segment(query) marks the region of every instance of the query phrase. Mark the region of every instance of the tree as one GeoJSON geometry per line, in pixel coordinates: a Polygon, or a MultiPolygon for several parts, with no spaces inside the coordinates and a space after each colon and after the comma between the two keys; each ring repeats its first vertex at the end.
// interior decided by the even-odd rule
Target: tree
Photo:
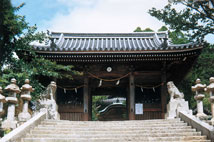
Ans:
{"type": "MultiPolygon", "coordinates": [[[[179,43],[184,42],[188,42],[188,40],[203,40],[206,35],[210,34],[214,34],[214,14],[213,16],[214,10],[214,1],[212,0],[201,1],[197,0],[186,0],[184,1],[174,0],[163,8],[165,9],[159,10],[153,8],[149,11],[150,15],[151,15],[162,21],[168,26],[175,32],[171,37],[172,41],[174,39],[179,43]],[[179,11],[172,7],[177,4],[181,4],[185,6],[185,8],[179,11]],[[185,37],[180,41],[176,39],[178,37],[185,37]],[[187,35],[183,33],[189,34],[187,35]]],[[[196,107],[196,102],[194,99],[194,95],[191,90],[191,86],[195,84],[195,79],[200,78],[203,83],[209,84],[209,79],[214,73],[212,69],[213,68],[214,56],[213,52],[214,46],[205,43],[204,46],[205,47],[202,52],[197,61],[193,66],[192,70],[180,84],[179,83],[179,87],[183,91],[185,95],[185,99],[187,99],[190,103],[191,108],[196,107]]],[[[210,108],[210,104],[208,102],[208,96],[204,101],[205,108],[210,108]]]]}
{"type": "Polygon", "coordinates": [[[146,28],[143,30],[139,27],[138,27],[133,31],[136,32],[153,32],[155,31],[150,28],[146,28]]]}
{"type": "MultiPolygon", "coordinates": [[[[189,40],[186,35],[181,32],[167,30],[169,29],[165,26],[162,26],[159,30],[158,28],[158,32],[161,32],[168,31],[169,38],[170,38],[173,44],[181,44],[188,43],[189,41],[189,40]]],[[[153,32],[155,31],[150,28],[147,28],[143,30],[142,31],[140,27],[138,27],[133,31],[136,32],[153,32]]]]}
{"type": "Polygon", "coordinates": [[[101,106],[101,101],[102,101],[108,98],[108,96],[93,96],[92,99],[92,120],[94,121],[98,120],[99,110],[99,109],[101,106]]]}
{"type": "Polygon", "coordinates": [[[155,9],[157,8],[152,8],[149,12],[150,15],[155,17],[159,20],[164,22],[164,23],[170,27],[170,29],[177,31],[181,31],[186,32],[190,35],[191,39],[202,40],[203,40],[206,35],[210,34],[214,34],[214,9],[213,0],[192,0],[187,0],[183,1],[177,0],[175,0],[171,3],[170,3],[163,8],[165,9],[159,10],[155,9]],[[185,6],[185,9],[179,11],[172,7],[172,5],[176,5],[177,4],[181,4],[185,6]]]}
{"type": "Polygon", "coordinates": [[[19,86],[23,85],[26,78],[30,79],[31,85],[35,88],[35,92],[32,95],[34,99],[38,98],[40,94],[44,89],[44,87],[39,78],[43,77],[56,78],[62,78],[64,77],[72,79],[72,74],[78,74],[78,72],[72,70],[73,66],[66,66],[55,63],[40,57],[36,54],[33,48],[30,44],[35,41],[43,42],[46,36],[43,32],[38,33],[35,26],[30,27],[25,20],[25,17],[17,15],[14,13],[21,8],[25,4],[23,4],[18,7],[12,7],[10,0],[2,0],[1,3],[1,27],[0,36],[1,34],[0,41],[0,53],[2,56],[0,59],[0,69],[1,67],[0,74],[0,86],[4,87],[9,84],[11,78],[16,78],[19,86]],[[62,70],[65,73],[61,74],[62,70]],[[16,58],[13,54],[17,55],[16,58]],[[4,63],[4,68],[3,66],[4,63]]]}
{"type": "Polygon", "coordinates": [[[155,31],[149,28],[144,28],[146,29],[142,30],[142,32],[153,32],[155,31]]]}
{"type": "MultiPolygon", "coordinates": [[[[185,99],[186,99],[190,102],[190,106],[193,108],[197,107],[196,106],[196,102],[194,99],[194,95],[195,95],[191,90],[191,86],[193,86],[194,85],[197,78],[200,78],[203,84],[209,84],[209,79],[214,73],[214,69],[213,71],[214,66],[213,61],[214,63],[214,46],[212,45],[210,45],[210,46],[204,49],[203,50],[196,63],[196,64],[193,65],[193,67],[191,71],[181,83],[180,82],[179,88],[183,91],[185,95],[185,99]]],[[[206,94],[206,98],[204,99],[204,103],[205,109],[210,110],[210,102],[208,101],[209,95],[210,94],[206,94]]]]}
{"type": "Polygon", "coordinates": [[[142,32],[142,31],[141,27],[137,27],[134,31],[135,32],[142,32]]]}
{"type": "Polygon", "coordinates": [[[179,31],[175,31],[167,30],[169,29],[165,26],[163,26],[159,29],[158,30],[159,32],[164,31],[168,31],[169,38],[170,38],[172,43],[175,44],[184,44],[190,42],[188,38],[183,32],[179,31]]]}
{"type": "Polygon", "coordinates": [[[8,61],[13,54],[14,49],[15,50],[14,46],[14,42],[16,42],[17,38],[21,35],[23,30],[26,28],[27,28],[27,24],[24,20],[24,18],[23,16],[15,15],[14,13],[21,8],[24,4],[22,4],[18,7],[12,7],[10,0],[2,0],[0,6],[0,46],[0,65],[2,68],[3,63],[8,61]]]}
{"type": "Polygon", "coordinates": [[[189,38],[182,32],[180,31],[169,31],[169,36],[172,41],[173,44],[184,44],[190,42],[189,38]]]}
{"type": "Polygon", "coordinates": [[[159,30],[158,28],[158,32],[164,31],[168,31],[168,28],[166,26],[162,26],[159,30]]]}

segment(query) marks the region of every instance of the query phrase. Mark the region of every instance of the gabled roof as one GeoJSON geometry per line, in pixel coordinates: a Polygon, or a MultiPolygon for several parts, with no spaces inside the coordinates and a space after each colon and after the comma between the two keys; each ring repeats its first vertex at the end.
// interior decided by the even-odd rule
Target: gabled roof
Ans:
{"type": "Polygon", "coordinates": [[[95,53],[99,52],[106,53],[135,52],[139,52],[156,53],[170,51],[174,52],[179,51],[188,50],[192,50],[200,48],[197,43],[182,44],[180,45],[171,44],[168,39],[168,36],[166,32],[161,32],[157,33],[153,32],[131,33],[66,33],[52,32],[50,36],[50,40],[48,41],[46,45],[34,45],[35,50],[40,53],[95,53]]]}

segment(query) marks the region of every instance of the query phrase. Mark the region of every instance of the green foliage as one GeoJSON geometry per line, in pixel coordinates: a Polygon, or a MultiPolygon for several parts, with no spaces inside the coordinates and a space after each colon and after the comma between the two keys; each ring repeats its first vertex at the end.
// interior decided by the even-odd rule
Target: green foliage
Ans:
{"type": "Polygon", "coordinates": [[[0,6],[0,46],[0,66],[1,66],[10,59],[11,56],[15,49],[14,42],[19,38],[22,33],[23,30],[27,28],[27,24],[24,20],[24,18],[23,16],[15,15],[14,13],[21,8],[24,4],[23,4],[18,7],[12,7],[10,0],[2,0],[0,6]]]}
{"type": "Polygon", "coordinates": [[[153,32],[155,31],[149,28],[144,28],[146,29],[142,30],[142,32],[153,32]]]}
{"type": "MultiPolygon", "coordinates": [[[[196,1],[188,0],[186,1],[174,0],[174,2],[170,3],[163,8],[165,9],[157,10],[155,7],[148,11],[150,15],[155,17],[159,20],[164,22],[173,32],[168,33],[170,38],[171,38],[173,43],[179,44],[182,43],[186,43],[191,40],[196,40],[198,41],[203,40],[206,35],[210,34],[214,34],[214,5],[213,0],[201,1],[196,1]],[[181,10],[176,10],[173,6],[179,4],[183,5],[185,8],[181,10]]],[[[213,67],[214,57],[214,45],[204,45],[205,49],[204,48],[202,52],[197,61],[193,66],[192,70],[180,84],[179,88],[181,88],[185,95],[185,99],[189,101],[191,108],[196,107],[196,102],[193,97],[195,94],[191,90],[191,86],[195,85],[195,79],[200,78],[203,83],[209,84],[209,79],[214,73],[213,67]]],[[[206,93],[206,99],[204,99],[204,103],[205,109],[210,109],[210,104],[207,99],[208,97],[206,93]]]]}
{"type": "MultiPolygon", "coordinates": [[[[204,84],[209,84],[209,78],[213,76],[214,72],[213,67],[214,69],[214,63],[213,65],[214,59],[214,47],[212,44],[204,49],[203,50],[197,61],[193,66],[192,70],[180,84],[179,88],[183,91],[185,95],[185,99],[187,99],[190,103],[191,108],[197,107],[196,106],[196,102],[193,97],[195,95],[191,90],[191,86],[195,85],[195,82],[197,78],[200,78],[203,85],[204,84]]],[[[208,100],[209,96],[210,95],[206,94],[206,99],[203,100],[205,109],[209,109],[210,111],[210,104],[208,100]]]]}
{"type": "Polygon", "coordinates": [[[28,24],[25,20],[25,17],[17,15],[14,13],[21,8],[25,4],[23,4],[18,7],[12,7],[10,0],[2,0],[2,4],[0,4],[1,9],[0,16],[1,20],[0,43],[0,86],[4,87],[10,83],[10,78],[16,78],[17,82],[17,85],[21,87],[24,83],[24,80],[28,78],[31,82],[30,84],[35,88],[35,92],[32,93],[33,99],[37,99],[44,88],[43,84],[39,80],[39,78],[44,77],[53,78],[51,79],[57,78],[61,78],[65,77],[71,79],[73,74],[78,74],[78,72],[72,70],[73,66],[66,66],[55,63],[40,57],[36,54],[31,45],[32,41],[43,42],[47,38],[44,32],[36,32],[36,26],[28,26],[28,24]]]}
{"type": "Polygon", "coordinates": [[[107,96],[92,96],[92,120],[94,121],[98,120],[98,116],[99,114],[98,110],[100,106],[99,105],[102,100],[104,100],[108,98],[107,96]]]}
{"type": "Polygon", "coordinates": [[[152,8],[149,12],[150,15],[155,17],[159,20],[162,21],[172,29],[176,31],[183,31],[188,32],[189,36],[190,34],[191,39],[203,40],[204,37],[209,34],[213,34],[214,32],[214,14],[213,16],[214,11],[213,4],[212,0],[207,0],[209,1],[176,1],[172,4],[181,4],[185,6],[186,7],[182,10],[177,10],[173,8],[171,4],[165,5],[164,9],[158,10],[156,8],[152,8]]]}
{"type": "Polygon", "coordinates": [[[158,32],[164,31],[168,31],[169,37],[171,40],[173,44],[182,44],[190,42],[190,41],[186,35],[182,32],[181,31],[177,31],[167,30],[169,29],[165,26],[162,26],[159,30],[158,28],[158,32]]]}
{"type": "MultiPolygon", "coordinates": [[[[190,42],[190,41],[184,33],[180,31],[173,31],[167,30],[169,29],[165,26],[162,26],[159,30],[158,28],[158,32],[168,31],[169,37],[171,40],[173,44],[182,44],[190,42]]],[[[143,30],[142,31],[140,27],[137,27],[135,31],[133,32],[154,32],[152,29],[148,28],[147,28],[143,30]]]]}
{"type": "Polygon", "coordinates": [[[5,129],[4,131],[4,135],[5,135],[11,132],[13,130],[9,129],[5,129]]]}
{"type": "Polygon", "coordinates": [[[153,32],[155,31],[149,28],[145,28],[143,31],[140,27],[138,27],[133,31],[136,32],[153,32]]]}
{"type": "Polygon", "coordinates": [[[186,35],[179,31],[171,31],[173,32],[169,31],[169,37],[171,40],[173,44],[183,44],[191,42],[190,41],[187,37],[186,35]]]}
{"type": "Polygon", "coordinates": [[[14,59],[14,62],[10,64],[10,66],[5,69],[1,72],[2,74],[0,77],[0,86],[4,87],[10,83],[10,79],[12,78],[16,78],[18,86],[22,87],[21,86],[24,84],[24,80],[27,78],[32,82],[30,83],[35,89],[35,90],[32,94],[33,100],[38,99],[38,98],[40,94],[44,89],[44,87],[39,80],[39,79],[42,75],[43,77],[58,78],[62,78],[64,77],[72,79],[72,74],[76,74],[76,72],[72,71],[73,66],[68,66],[58,65],[54,62],[49,61],[42,58],[32,58],[32,61],[30,62],[26,61],[22,59],[16,60],[18,59],[14,59]],[[58,71],[63,71],[61,70],[69,72],[69,74],[62,74],[58,71]]]}
{"type": "Polygon", "coordinates": [[[142,27],[138,27],[133,31],[136,32],[143,32],[141,28],[142,27]]]}
{"type": "Polygon", "coordinates": [[[162,26],[159,30],[158,28],[158,32],[164,31],[168,31],[168,28],[166,26],[162,26]]]}

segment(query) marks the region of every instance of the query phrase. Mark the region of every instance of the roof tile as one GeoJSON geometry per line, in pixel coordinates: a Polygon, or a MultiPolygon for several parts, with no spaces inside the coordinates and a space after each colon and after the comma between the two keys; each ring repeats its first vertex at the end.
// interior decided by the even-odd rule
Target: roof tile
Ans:
{"type": "Polygon", "coordinates": [[[66,51],[73,52],[87,52],[102,51],[106,52],[125,51],[149,51],[174,50],[181,50],[185,49],[194,48],[197,43],[180,44],[180,45],[171,44],[168,40],[167,43],[167,48],[166,45],[164,49],[164,41],[168,36],[165,32],[155,33],[153,32],[143,33],[98,33],[61,33],[53,32],[50,38],[51,38],[49,42],[54,42],[48,45],[40,46],[42,45],[34,45],[35,50],[38,51],[44,51],[62,52],[66,51]]]}

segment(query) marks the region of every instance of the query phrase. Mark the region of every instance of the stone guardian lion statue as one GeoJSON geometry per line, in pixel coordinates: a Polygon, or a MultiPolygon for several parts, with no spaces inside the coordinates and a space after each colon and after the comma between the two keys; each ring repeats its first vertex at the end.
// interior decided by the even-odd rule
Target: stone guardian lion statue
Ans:
{"type": "Polygon", "coordinates": [[[168,92],[170,96],[170,101],[173,101],[175,99],[183,99],[184,98],[184,94],[178,90],[178,89],[172,81],[169,81],[167,84],[168,92]]]}
{"type": "Polygon", "coordinates": [[[189,107],[188,102],[184,100],[184,94],[180,92],[173,82],[174,81],[169,81],[167,84],[168,92],[170,96],[170,100],[168,104],[167,105],[167,113],[165,114],[165,118],[168,119],[175,119],[173,118],[178,117],[180,111],[184,111],[189,114],[192,114],[192,110],[189,109],[189,107]]]}

